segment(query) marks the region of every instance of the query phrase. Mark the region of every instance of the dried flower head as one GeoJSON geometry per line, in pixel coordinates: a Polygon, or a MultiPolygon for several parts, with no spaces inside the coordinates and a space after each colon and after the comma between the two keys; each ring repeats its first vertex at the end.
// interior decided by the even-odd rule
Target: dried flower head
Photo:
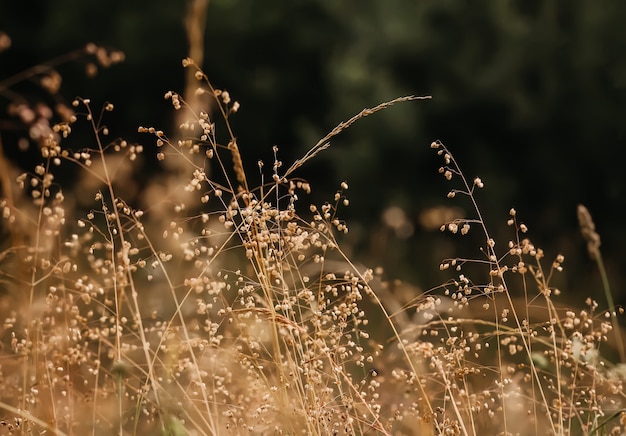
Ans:
{"type": "Polygon", "coordinates": [[[587,243],[587,250],[592,260],[597,260],[600,256],[600,250],[601,240],[599,235],[595,229],[595,224],[587,208],[580,203],[577,208],[577,213],[580,229],[583,237],[587,243]]]}

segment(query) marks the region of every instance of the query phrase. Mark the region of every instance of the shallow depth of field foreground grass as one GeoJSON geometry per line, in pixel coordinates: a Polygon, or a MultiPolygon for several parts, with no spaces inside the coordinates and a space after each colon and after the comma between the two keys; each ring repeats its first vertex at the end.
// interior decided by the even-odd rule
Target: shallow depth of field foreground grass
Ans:
{"type": "MultiPolygon", "coordinates": [[[[366,110],[342,123],[295,162],[281,162],[280,150],[274,148],[275,161],[244,169],[239,145],[229,122],[240,106],[228,92],[215,88],[189,58],[182,63],[195,71],[199,95],[208,96],[208,108],[194,109],[175,91],[164,96],[182,114],[180,131],[162,132],[157,126],[139,127],[156,146],[161,172],[146,181],[138,196],[133,190],[133,161],[142,158],[143,146],[108,137],[107,113],[116,109],[109,103],[98,109],[87,99],[75,99],[72,113],[40,142],[41,158],[28,173],[17,174],[3,156],[0,264],[0,418],[0,431],[27,434],[101,435],[308,434],[534,435],[621,434],[626,430],[623,344],[609,290],[594,295],[613,310],[603,313],[595,300],[568,302],[567,290],[553,288],[553,278],[562,272],[564,257],[546,258],[512,208],[509,213],[510,239],[495,241],[480,214],[481,178],[467,178],[447,146],[435,140],[430,146],[441,160],[442,183],[450,184],[449,201],[470,205],[474,215],[442,224],[441,231],[457,234],[462,247],[464,234],[481,235],[476,258],[444,259],[440,265],[447,282],[402,302],[374,268],[362,267],[341,250],[341,237],[350,227],[341,218],[341,209],[348,206],[348,182],[341,183],[325,204],[311,205],[306,200],[311,188],[297,170],[331,145],[332,138],[361,118],[393,105],[422,98],[406,96],[366,110]],[[93,132],[91,145],[73,141],[72,130],[88,128],[93,132]],[[71,166],[78,172],[76,181],[63,186],[57,179],[71,166]],[[249,186],[251,172],[264,175],[262,186],[249,186]]],[[[602,268],[600,241],[588,212],[582,206],[578,213],[592,260],[602,268]]]]}

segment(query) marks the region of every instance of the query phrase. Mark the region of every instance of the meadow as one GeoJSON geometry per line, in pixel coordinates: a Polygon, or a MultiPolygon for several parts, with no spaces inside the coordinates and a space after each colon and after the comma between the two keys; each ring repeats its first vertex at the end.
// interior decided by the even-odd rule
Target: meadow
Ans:
{"type": "MultiPolygon", "coordinates": [[[[395,105],[419,104],[429,97],[405,96],[368,108],[342,122],[294,162],[282,162],[280,148],[271,148],[275,159],[247,169],[231,121],[241,107],[234,94],[215,85],[191,58],[181,62],[195,80],[191,94],[173,90],[163,95],[176,111],[179,129],[168,133],[157,126],[139,126],[144,145],[109,136],[108,116],[122,103],[95,103],[84,97],[50,109],[15,104],[10,115],[24,121],[38,158],[24,171],[2,151],[19,145],[0,142],[0,321],[0,433],[76,435],[334,434],[439,435],[617,435],[626,432],[624,342],[619,324],[623,309],[614,306],[608,279],[603,282],[604,291],[577,302],[553,284],[567,265],[563,254],[548,255],[532,243],[531,233],[515,209],[508,211],[509,239],[495,240],[483,217],[481,202],[490,191],[479,177],[467,177],[451,148],[436,139],[426,144],[440,160],[441,183],[448,187],[447,203],[461,202],[472,213],[440,224],[440,228],[479,255],[441,259],[442,283],[407,297],[378,265],[363,265],[341,248],[351,224],[341,219],[351,189],[368,189],[343,180],[321,205],[308,202],[312,186],[298,175],[300,169],[326,150],[344,129],[358,129],[358,121],[395,105]],[[159,169],[146,176],[135,168],[139,160],[149,160],[159,169]],[[90,141],[73,141],[76,131],[90,132],[90,141]],[[249,186],[252,172],[262,178],[259,186],[249,186]]],[[[578,216],[590,259],[604,272],[599,235],[587,209],[581,204],[578,216]]],[[[84,50],[104,66],[121,60],[121,55],[89,44],[84,50]]],[[[53,70],[33,71],[43,87],[55,87],[53,70]]],[[[6,94],[12,84],[3,82],[0,88],[6,94]]]]}

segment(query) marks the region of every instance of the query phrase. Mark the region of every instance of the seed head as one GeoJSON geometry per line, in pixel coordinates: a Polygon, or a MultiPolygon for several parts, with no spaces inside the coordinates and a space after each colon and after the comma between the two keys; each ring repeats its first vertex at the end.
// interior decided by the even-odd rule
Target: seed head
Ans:
{"type": "Polygon", "coordinates": [[[587,250],[592,260],[598,260],[600,256],[600,252],[599,250],[601,243],[600,235],[595,230],[595,225],[591,216],[587,208],[583,205],[579,203],[577,210],[578,219],[582,235],[587,243],[587,250]]]}

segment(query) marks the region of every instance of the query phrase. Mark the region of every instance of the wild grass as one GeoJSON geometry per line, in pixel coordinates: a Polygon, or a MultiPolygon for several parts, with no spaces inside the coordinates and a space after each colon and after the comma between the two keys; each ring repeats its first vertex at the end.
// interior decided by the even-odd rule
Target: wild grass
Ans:
{"type": "Polygon", "coordinates": [[[341,208],[349,206],[347,181],[341,182],[327,203],[314,205],[305,202],[312,186],[297,176],[298,169],[329,146],[333,138],[358,120],[394,104],[423,98],[405,96],[365,110],[339,125],[290,166],[284,165],[275,146],[273,162],[255,167],[263,182],[253,187],[230,121],[241,107],[226,90],[215,88],[191,59],[182,64],[194,71],[198,94],[210,97],[212,110],[196,111],[175,91],[164,96],[182,114],[180,131],[168,134],[156,127],[139,127],[155,145],[157,163],[176,162],[149,179],[135,202],[127,198],[134,161],[149,160],[144,146],[108,137],[107,113],[116,109],[110,102],[95,112],[89,99],[77,98],[67,119],[54,125],[39,143],[41,159],[30,171],[14,176],[10,188],[5,181],[15,167],[4,158],[2,212],[3,245],[0,252],[0,315],[0,405],[3,431],[24,434],[199,434],[422,434],[447,435],[518,434],[622,434],[625,430],[624,366],[611,351],[624,349],[617,336],[619,308],[602,311],[591,297],[576,309],[552,283],[563,268],[563,255],[550,260],[532,243],[514,208],[509,211],[510,240],[496,243],[482,215],[478,192],[485,186],[480,178],[467,178],[448,148],[437,140],[430,145],[442,162],[439,171],[450,186],[449,200],[469,202],[473,216],[442,223],[441,230],[458,236],[479,235],[478,255],[443,260],[440,268],[451,279],[403,303],[376,268],[363,267],[341,250],[341,238],[350,228],[340,217],[341,208]],[[85,126],[93,133],[90,147],[72,142],[72,132],[85,126]],[[79,169],[78,181],[62,187],[56,177],[70,167],[79,169]]]}

